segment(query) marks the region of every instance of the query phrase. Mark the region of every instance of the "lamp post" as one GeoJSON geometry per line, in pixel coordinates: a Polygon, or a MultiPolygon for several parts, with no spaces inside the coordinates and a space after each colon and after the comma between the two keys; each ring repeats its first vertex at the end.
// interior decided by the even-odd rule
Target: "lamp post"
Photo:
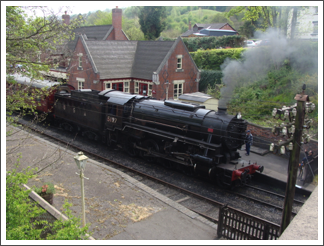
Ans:
{"type": "Polygon", "coordinates": [[[83,156],[83,152],[78,152],[78,155],[74,157],[76,163],[80,171],[81,186],[81,190],[82,208],[82,222],[84,228],[85,226],[85,208],[84,191],[84,175],[83,170],[84,172],[85,167],[88,157],[84,155],[83,156]]]}
{"type": "Polygon", "coordinates": [[[169,86],[169,82],[167,79],[165,83],[166,85],[166,100],[168,100],[168,94],[169,86]]]}

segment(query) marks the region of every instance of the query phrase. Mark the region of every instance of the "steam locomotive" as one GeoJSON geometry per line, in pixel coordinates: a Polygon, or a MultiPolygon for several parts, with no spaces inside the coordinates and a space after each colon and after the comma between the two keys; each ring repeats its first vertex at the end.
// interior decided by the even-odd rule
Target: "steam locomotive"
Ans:
{"type": "Polygon", "coordinates": [[[146,96],[130,94],[111,89],[102,91],[87,89],[75,90],[71,85],[62,85],[57,89],[53,90],[55,103],[54,107],[50,110],[55,121],[65,130],[81,132],[83,136],[96,140],[101,141],[109,146],[119,146],[131,156],[140,156],[150,162],[163,165],[168,168],[175,168],[192,175],[204,176],[215,182],[222,187],[234,187],[246,184],[254,173],[263,171],[263,166],[255,164],[238,165],[240,156],[238,150],[244,144],[245,132],[247,125],[246,121],[242,119],[240,113],[234,116],[226,114],[226,108],[219,108],[218,112],[205,109],[205,106],[169,100],[162,101],[146,96]]]}

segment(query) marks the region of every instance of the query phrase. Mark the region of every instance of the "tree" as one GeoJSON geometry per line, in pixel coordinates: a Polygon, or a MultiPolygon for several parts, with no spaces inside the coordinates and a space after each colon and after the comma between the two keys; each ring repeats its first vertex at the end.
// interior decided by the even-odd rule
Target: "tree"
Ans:
{"type": "Polygon", "coordinates": [[[244,35],[248,38],[250,38],[254,36],[254,33],[256,29],[254,25],[249,21],[245,21],[243,25],[243,26],[240,27],[239,30],[240,35],[244,35]]]}
{"type": "Polygon", "coordinates": [[[223,13],[217,13],[210,19],[210,23],[228,23],[232,25],[233,24],[231,20],[229,18],[225,17],[223,13]]]}
{"type": "Polygon", "coordinates": [[[288,29],[291,28],[291,32],[290,38],[293,39],[296,33],[296,28],[297,20],[299,16],[301,10],[307,9],[309,7],[285,6],[287,7],[281,6],[249,6],[245,7],[241,6],[238,6],[231,9],[227,14],[228,17],[236,15],[243,12],[244,16],[241,20],[250,21],[252,25],[254,25],[256,29],[264,31],[270,27],[274,28],[278,28],[285,37],[287,37],[288,29]],[[289,14],[292,10],[292,17],[290,22],[289,20],[290,16],[289,14]]]}
{"type": "Polygon", "coordinates": [[[166,13],[166,8],[163,6],[145,6],[141,8],[139,16],[139,22],[141,26],[141,29],[144,34],[145,39],[148,40],[153,40],[159,37],[161,33],[164,29],[166,24],[165,25],[166,13]]]}
{"type": "MultiPolygon", "coordinates": [[[[49,66],[53,65],[52,60],[42,60],[37,56],[47,54],[49,57],[57,52],[64,52],[67,43],[72,36],[72,31],[79,25],[80,20],[71,21],[70,25],[66,25],[62,21],[61,15],[55,15],[53,11],[46,7],[20,7],[6,6],[6,116],[7,136],[16,134],[19,144],[7,145],[6,153],[7,157],[6,164],[6,235],[7,239],[41,239],[41,235],[45,230],[50,229],[54,235],[48,235],[47,239],[81,239],[89,228],[87,227],[80,229],[77,219],[72,216],[70,220],[66,221],[57,221],[51,225],[44,221],[38,222],[34,220],[38,215],[44,212],[44,210],[32,205],[28,197],[29,192],[22,187],[35,173],[40,172],[36,169],[18,170],[18,165],[12,170],[10,158],[16,158],[15,155],[24,139],[20,138],[19,131],[9,126],[15,125],[15,118],[9,116],[16,110],[24,109],[34,112],[36,105],[36,98],[46,96],[49,90],[36,90],[30,91],[28,87],[19,87],[11,75],[17,73],[30,77],[31,79],[38,78],[42,78],[41,71],[49,71],[49,66]],[[37,9],[43,12],[43,17],[38,17],[36,13],[37,9]],[[28,16],[27,12],[31,10],[33,15],[28,16]],[[37,228],[41,223],[43,228],[37,228]],[[17,68],[18,63],[21,68],[17,68]]],[[[66,204],[66,215],[70,216],[71,214],[67,207],[71,204],[66,204]]],[[[57,161],[52,158],[48,158],[52,166],[57,161]]],[[[33,160],[33,165],[37,164],[37,160],[33,160]]],[[[25,111],[23,110],[21,116],[23,116],[25,111]]],[[[15,159],[12,163],[16,163],[15,159]]]]}
{"type": "Polygon", "coordinates": [[[87,18],[84,24],[85,26],[100,25],[111,25],[112,23],[112,14],[105,11],[101,11],[99,10],[93,13],[89,13],[87,18]]]}
{"type": "Polygon", "coordinates": [[[298,7],[294,6],[293,8],[293,12],[291,24],[291,39],[294,39],[296,30],[294,29],[296,29],[297,19],[297,15],[298,7]]]}
{"type": "Polygon", "coordinates": [[[104,12],[99,10],[98,12],[97,10],[97,18],[94,22],[94,25],[111,25],[112,23],[112,13],[104,12]]]}
{"type": "Polygon", "coordinates": [[[11,75],[18,72],[32,79],[42,79],[42,71],[48,72],[50,66],[53,66],[53,59],[41,59],[42,56],[51,57],[51,55],[59,53],[68,54],[67,43],[72,37],[72,31],[83,21],[77,18],[67,25],[62,22],[61,14],[57,14],[52,10],[46,7],[26,7],[6,6],[6,84],[6,100],[7,124],[13,124],[14,120],[11,116],[15,110],[24,109],[20,117],[24,115],[26,111],[34,112],[37,105],[36,98],[46,96],[49,90],[38,90],[30,91],[28,87],[21,88],[17,90],[16,84],[11,75]],[[43,13],[43,17],[38,17],[39,12],[43,13]],[[26,98],[29,99],[27,103],[26,98]],[[18,64],[20,68],[17,68],[18,64]]]}
{"type": "Polygon", "coordinates": [[[60,49],[65,49],[67,42],[72,36],[72,32],[81,22],[81,20],[77,19],[73,21],[68,25],[62,23],[62,17],[57,15],[51,10],[45,7],[26,7],[24,8],[12,6],[6,6],[6,73],[9,74],[14,72],[15,65],[18,64],[22,65],[23,74],[33,78],[40,78],[41,76],[40,71],[48,71],[49,66],[54,63],[50,60],[40,61],[39,56],[42,54],[52,55],[60,49]],[[44,16],[42,17],[37,16],[36,11],[42,11],[44,16]],[[28,16],[25,11],[32,11],[32,15],[28,16]]]}

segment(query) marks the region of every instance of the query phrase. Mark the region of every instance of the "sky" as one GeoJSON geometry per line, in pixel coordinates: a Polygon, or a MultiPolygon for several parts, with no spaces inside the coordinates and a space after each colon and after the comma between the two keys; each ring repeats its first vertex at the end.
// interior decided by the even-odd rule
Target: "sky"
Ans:
{"type": "MultiPolygon", "coordinates": [[[[50,6],[54,9],[59,9],[59,7],[68,6],[68,10],[68,14],[72,15],[77,14],[85,14],[91,11],[110,9],[117,8],[115,7],[122,8],[133,6],[197,6],[197,1],[2,1],[1,4],[4,2],[5,5],[24,6],[37,6],[41,5],[45,6],[50,6]]],[[[227,1],[223,2],[207,1],[199,1],[199,6],[223,6],[242,6],[242,1],[227,1]]],[[[278,1],[260,1],[258,5],[271,6],[290,6],[295,5],[294,2],[278,1]]],[[[318,5],[318,2],[314,1],[309,1],[305,2],[297,2],[297,5],[301,6],[302,5],[309,6],[314,5],[318,5]]],[[[245,1],[243,5],[247,6],[249,5],[249,1],[245,1]]],[[[67,8],[63,8],[61,11],[62,15],[67,8]]],[[[251,2],[252,5],[255,6],[256,2],[251,2]]]]}

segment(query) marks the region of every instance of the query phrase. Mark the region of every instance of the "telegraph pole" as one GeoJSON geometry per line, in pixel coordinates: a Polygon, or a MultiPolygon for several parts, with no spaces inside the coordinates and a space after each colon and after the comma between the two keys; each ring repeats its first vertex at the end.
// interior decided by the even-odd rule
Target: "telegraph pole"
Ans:
{"type": "Polygon", "coordinates": [[[297,100],[297,112],[295,122],[295,131],[293,139],[293,148],[290,155],[288,170],[288,177],[286,187],[286,193],[283,210],[280,233],[284,231],[289,224],[291,219],[292,207],[295,194],[295,186],[296,184],[300,152],[300,145],[302,138],[302,136],[304,121],[306,99],[308,102],[308,95],[296,95],[295,100],[297,100]]]}
{"type": "Polygon", "coordinates": [[[309,142],[310,136],[302,131],[304,128],[309,129],[312,123],[312,119],[305,118],[305,114],[312,112],[315,108],[315,104],[309,102],[309,96],[304,94],[306,87],[305,83],[302,88],[303,90],[302,94],[297,94],[294,99],[298,102],[290,107],[283,106],[282,109],[274,108],[271,115],[276,119],[284,120],[289,119],[289,123],[282,123],[277,126],[275,124],[271,132],[276,136],[288,137],[289,138],[285,141],[280,140],[276,146],[273,142],[270,146],[270,151],[275,151],[275,147],[280,148],[280,154],[284,154],[287,146],[287,150],[291,151],[289,160],[285,199],[283,209],[280,233],[281,233],[286,229],[289,224],[291,219],[292,207],[295,194],[295,190],[300,154],[300,146],[309,142]]]}

